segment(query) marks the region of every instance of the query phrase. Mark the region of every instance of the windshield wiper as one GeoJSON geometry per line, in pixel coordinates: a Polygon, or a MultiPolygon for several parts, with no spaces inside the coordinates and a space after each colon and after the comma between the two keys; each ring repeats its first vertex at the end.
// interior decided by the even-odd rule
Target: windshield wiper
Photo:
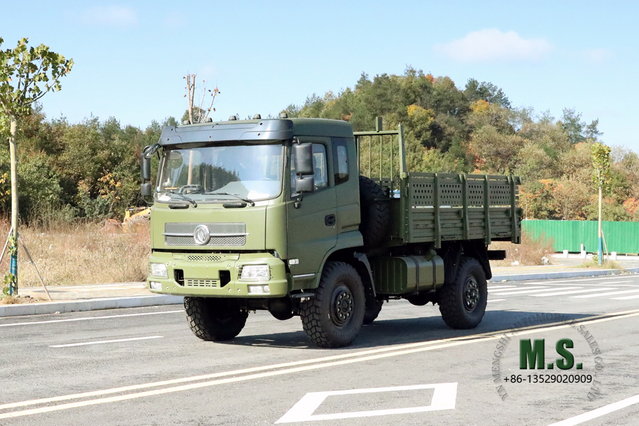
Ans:
{"type": "Polygon", "coordinates": [[[206,192],[207,196],[208,194],[215,195],[221,195],[232,196],[249,204],[252,206],[255,206],[255,202],[251,199],[242,197],[238,194],[223,192],[206,192]]]}
{"type": "Polygon", "coordinates": [[[170,196],[176,195],[180,197],[184,200],[192,204],[195,209],[197,207],[197,203],[192,199],[180,193],[174,192],[169,192],[170,196]]]}

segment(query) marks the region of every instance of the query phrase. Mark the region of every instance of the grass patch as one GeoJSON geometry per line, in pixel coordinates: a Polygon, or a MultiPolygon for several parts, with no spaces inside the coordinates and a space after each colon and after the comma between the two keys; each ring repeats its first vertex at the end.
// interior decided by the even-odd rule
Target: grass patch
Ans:
{"type": "Polygon", "coordinates": [[[582,268],[601,269],[610,269],[621,270],[625,269],[616,261],[607,260],[603,261],[601,266],[597,263],[599,262],[595,260],[589,260],[576,267],[582,268]]]}
{"type": "MultiPolygon", "coordinates": [[[[118,226],[106,226],[102,223],[60,223],[56,225],[21,227],[20,234],[47,285],[75,285],[143,281],[147,275],[147,262],[150,251],[149,223],[138,224],[125,234],[118,226]]],[[[32,287],[41,285],[35,270],[29,261],[21,244],[18,253],[18,265],[19,287],[32,287]]],[[[6,253],[0,267],[0,277],[9,273],[9,257],[6,253]]],[[[0,225],[0,238],[5,241],[11,225],[4,220],[0,225]]]]}
{"type": "Polygon", "coordinates": [[[511,266],[515,261],[520,265],[543,265],[550,263],[552,256],[555,252],[554,247],[554,239],[543,234],[536,238],[533,237],[528,233],[524,231],[522,233],[521,244],[515,244],[508,242],[492,242],[488,248],[491,250],[506,250],[507,255],[506,260],[490,262],[495,266],[511,266]],[[544,256],[548,261],[548,263],[543,262],[544,256]]]}
{"type": "Polygon", "coordinates": [[[8,296],[2,295],[0,298],[0,305],[4,304],[5,305],[21,304],[36,303],[41,302],[46,300],[44,299],[34,298],[28,295],[8,296]]]}

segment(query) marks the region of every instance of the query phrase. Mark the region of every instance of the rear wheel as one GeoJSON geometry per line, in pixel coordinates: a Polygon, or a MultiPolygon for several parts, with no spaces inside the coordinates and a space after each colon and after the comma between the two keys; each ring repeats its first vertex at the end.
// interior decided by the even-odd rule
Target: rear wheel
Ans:
{"type": "Polygon", "coordinates": [[[193,333],[199,338],[206,341],[221,341],[230,340],[237,336],[244,327],[248,314],[247,312],[242,312],[236,300],[229,299],[201,298],[197,297],[184,297],[184,305],[189,325],[193,333]]]}
{"type": "Polygon", "coordinates": [[[441,289],[439,295],[439,307],[443,319],[449,327],[456,329],[471,329],[476,327],[482,320],[485,313],[487,302],[487,283],[485,277],[484,270],[476,259],[468,257],[462,257],[455,277],[453,281],[445,284],[441,289]]]}
{"type": "Polygon", "coordinates": [[[360,330],[363,323],[366,299],[361,279],[354,268],[349,264],[342,262],[327,262],[323,271],[320,283],[314,297],[301,303],[300,314],[304,330],[311,340],[320,347],[332,348],[346,346],[353,342],[360,330]]]}

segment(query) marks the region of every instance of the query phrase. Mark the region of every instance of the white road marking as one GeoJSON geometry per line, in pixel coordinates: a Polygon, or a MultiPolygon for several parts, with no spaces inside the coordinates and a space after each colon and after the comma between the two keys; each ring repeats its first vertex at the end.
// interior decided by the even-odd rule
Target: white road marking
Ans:
{"type": "Polygon", "coordinates": [[[639,292],[639,289],[634,289],[636,290],[632,290],[616,291],[599,294],[582,295],[578,296],[572,296],[572,298],[586,298],[601,297],[615,295],[639,292]]]}
{"type": "Polygon", "coordinates": [[[367,417],[444,410],[455,408],[457,389],[457,383],[436,384],[387,387],[383,388],[361,389],[340,391],[318,392],[308,393],[299,401],[281,418],[274,423],[294,423],[308,421],[330,420],[367,417]],[[413,407],[378,410],[312,415],[315,411],[324,401],[329,396],[351,395],[386,392],[414,391],[432,388],[434,391],[430,405],[413,407]]]}
{"type": "Polygon", "coordinates": [[[166,314],[175,313],[184,313],[183,309],[179,310],[156,312],[152,312],[131,314],[113,315],[107,316],[87,317],[56,320],[41,321],[27,322],[18,323],[0,324],[0,327],[22,326],[27,325],[37,325],[55,323],[83,321],[96,320],[118,318],[141,316],[154,315],[166,314]]]}
{"type": "Polygon", "coordinates": [[[114,343],[134,341],[154,339],[163,338],[163,336],[148,336],[146,337],[130,338],[109,340],[88,342],[76,343],[72,344],[54,345],[48,346],[51,348],[61,348],[83,346],[101,344],[114,343]]]}
{"type": "Polygon", "coordinates": [[[525,294],[545,292],[565,290],[572,289],[580,289],[584,287],[569,287],[549,288],[545,287],[547,288],[530,290],[529,289],[516,291],[504,291],[496,293],[494,292],[492,293],[500,296],[509,295],[514,295],[525,294]]]}
{"type": "Polygon", "coordinates": [[[605,415],[632,405],[639,403],[639,395],[635,395],[635,396],[613,403],[568,419],[554,423],[548,426],[574,426],[585,422],[605,415]]]}
{"type": "Polygon", "coordinates": [[[498,302],[506,300],[507,299],[491,299],[486,302],[489,302],[487,303],[498,302]]]}
{"type": "Polygon", "coordinates": [[[596,316],[569,323],[563,323],[538,327],[505,330],[468,336],[443,339],[436,341],[412,343],[319,358],[211,374],[96,391],[12,403],[0,405],[0,410],[84,398],[97,397],[88,400],[4,413],[0,414],[0,419],[20,417],[75,408],[122,401],[214,386],[223,384],[234,383],[337,366],[386,358],[500,339],[504,333],[510,333],[512,337],[564,329],[583,323],[592,324],[639,316],[638,309],[606,315],[596,316]],[[167,386],[175,384],[222,377],[233,376],[228,378],[201,382],[109,397],[102,397],[105,395],[154,387],[167,386]],[[258,374],[246,374],[258,371],[266,371],[258,374]]]}
{"type": "Polygon", "coordinates": [[[582,293],[589,292],[603,291],[612,290],[616,290],[616,288],[592,288],[588,289],[576,290],[567,291],[553,292],[541,294],[534,294],[530,296],[537,297],[549,297],[563,295],[582,293]]]}
{"type": "Polygon", "coordinates": [[[610,298],[613,300],[628,300],[635,299],[639,298],[639,295],[632,295],[634,296],[629,296],[614,298],[610,298]]]}
{"type": "Polygon", "coordinates": [[[626,280],[629,279],[633,279],[639,281],[639,276],[635,275],[628,276],[612,276],[607,278],[603,277],[583,278],[578,278],[558,280],[546,280],[530,282],[526,281],[526,285],[537,285],[542,284],[547,285],[551,285],[559,283],[567,283],[565,284],[574,283],[579,284],[584,281],[604,281],[600,284],[608,285],[606,284],[615,284],[618,282],[609,282],[606,280],[615,279],[617,280],[622,279],[626,280]]]}
{"type": "Polygon", "coordinates": [[[526,291],[536,289],[546,289],[551,290],[547,288],[549,287],[539,286],[533,286],[529,287],[520,287],[516,289],[508,289],[492,291],[493,294],[505,292],[509,292],[526,291]]]}
{"type": "Polygon", "coordinates": [[[501,289],[511,288],[515,288],[518,286],[512,285],[507,285],[505,286],[488,286],[489,291],[490,290],[501,289]]]}

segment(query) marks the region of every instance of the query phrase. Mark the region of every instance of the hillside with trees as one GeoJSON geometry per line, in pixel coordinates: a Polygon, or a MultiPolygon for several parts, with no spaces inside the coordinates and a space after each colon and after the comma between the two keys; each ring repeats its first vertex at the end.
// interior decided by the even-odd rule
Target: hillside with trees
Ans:
{"type": "MultiPolygon", "coordinates": [[[[530,219],[597,220],[597,189],[592,180],[592,143],[601,142],[597,119],[587,124],[575,109],[566,108],[559,119],[546,112],[537,115],[531,108],[513,108],[504,91],[491,83],[471,79],[461,89],[448,77],[437,77],[409,67],[402,76],[382,74],[371,79],[364,73],[353,88],[348,88],[337,94],[328,91],[323,97],[312,95],[301,105],[290,104],[285,110],[290,116],[340,119],[349,121],[356,130],[369,130],[375,116],[382,116],[385,128],[395,127],[399,123],[404,123],[409,165],[411,171],[498,174],[520,175],[522,182],[520,204],[524,211],[524,217],[530,219]]],[[[639,220],[639,188],[633,185],[639,172],[639,158],[636,153],[622,147],[612,147],[612,166],[610,182],[606,189],[603,210],[604,220],[627,221],[639,220]]]]}
{"type": "MultiPolygon", "coordinates": [[[[383,116],[385,129],[404,123],[410,170],[429,172],[512,174],[522,177],[521,202],[525,217],[531,219],[595,220],[597,190],[592,181],[592,159],[590,146],[601,139],[597,120],[587,124],[575,109],[564,109],[561,118],[552,117],[548,112],[539,114],[530,109],[513,107],[503,90],[491,83],[471,79],[461,88],[448,77],[436,77],[408,67],[403,75],[380,75],[370,78],[364,73],[354,87],[322,96],[310,95],[302,105],[291,104],[285,110],[290,116],[331,118],[350,121],[355,130],[370,130],[376,116],[383,116]]],[[[29,117],[21,122],[18,130],[20,205],[21,217],[28,222],[51,220],[73,221],[76,217],[97,220],[121,216],[127,207],[144,204],[139,195],[139,155],[144,146],[157,142],[164,124],[177,124],[171,117],[162,123],[154,121],[145,129],[122,125],[114,116],[103,121],[93,116],[73,125],[64,118],[47,119],[37,105],[29,117]]],[[[639,179],[639,158],[635,152],[613,146],[610,184],[605,193],[604,220],[639,220],[639,188],[631,184],[639,179]]],[[[0,149],[0,214],[7,218],[10,208],[9,153],[0,149]]]]}

